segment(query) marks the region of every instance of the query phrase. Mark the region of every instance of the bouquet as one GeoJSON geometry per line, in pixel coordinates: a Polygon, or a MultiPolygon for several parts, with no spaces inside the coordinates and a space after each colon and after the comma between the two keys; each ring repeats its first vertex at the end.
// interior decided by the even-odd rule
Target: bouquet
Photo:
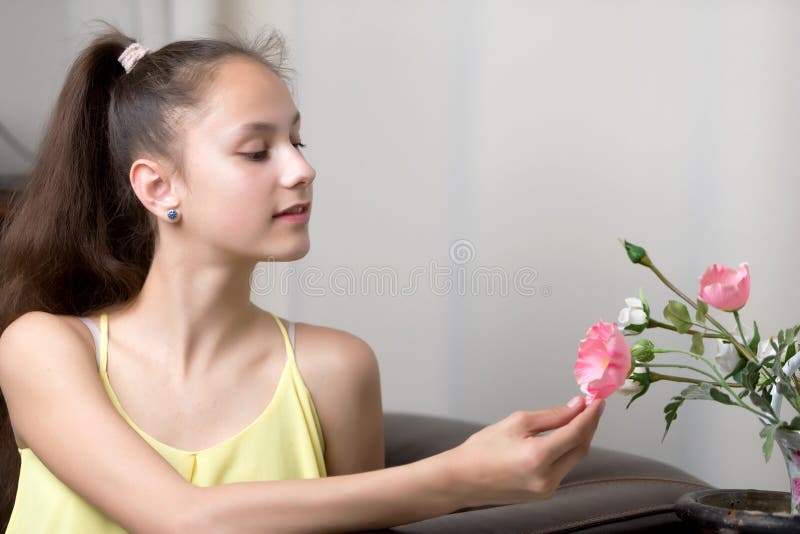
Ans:
{"type": "Polygon", "coordinates": [[[617,393],[632,396],[625,409],[647,392],[655,382],[667,380],[689,384],[680,394],[671,398],[664,408],[666,424],[662,442],[685,400],[708,400],[740,408],[757,416],[763,425],[760,435],[764,440],[762,449],[766,462],[770,458],[776,438],[784,455],[792,489],[792,515],[800,515],[800,358],[797,336],[800,324],[781,330],[774,336],[762,338],[755,320],[751,329],[743,328],[740,312],[747,302],[750,291],[750,272],[748,263],[742,263],[735,269],[713,263],[700,277],[696,298],[691,298],[670,282],[659,270],[642,247],[622,241],[630,261],[650,269],[678,298],[668,301],[662,310],[663,320],[655,317],[641,289],[638,296],[625,299],[626,307],[619,312],[618,324],[600,321],[591,327],[580,343],[573,373],[588,402],[617,393]],[[643,335],[648,329],[664,329],[686,337],[687,348],[660,348],[643,336],[629,346],[626,337],[643,335]],[[730,329],[710,313],[711,308],[730,315],[736,326],[730,329]],[[686,363],[670,363],[659,361],[659,354],[680,354],[686,363]],[[705,356],[705,341],[715,342],[717,351],[712,360],[705,356]],[[789,415],[781,416],[781,404],[784,399],[792,409],[789,415]],[[673,368],[681,375],[665,373],[673,368]]]}

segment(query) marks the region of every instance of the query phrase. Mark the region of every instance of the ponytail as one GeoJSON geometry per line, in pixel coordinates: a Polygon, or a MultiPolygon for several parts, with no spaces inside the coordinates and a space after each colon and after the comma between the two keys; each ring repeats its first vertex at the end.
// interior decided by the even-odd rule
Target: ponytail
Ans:
{"type": "MultiPolygon", "coordinates": [[[[30,311],[81,316],[132,299],[141,290],[155,251],[157,229],[155,217],[140,203],[129,183],[128,172],[136,154],[145,153],[172,160],[179,170],[179,121],[173,120],[182,112],[196,107],[213,78],[215,64],[233,55],[244,56],[261,63],[286,79],[284,39],[275,31],[266,40],[245,44],[234,36],[227,40],[205,39],[175,42],[144,56],[126,73],[118,58],[134,40],[106,22],[107,29],[82,50],[70,68],[47,125],[29,180],[14,200],[0,230],[0,335],[15,319],[30,311]]],[[[5,401],[0,395],[0,532],[6,529],[16,494],[20,460],[5,401]]]]}

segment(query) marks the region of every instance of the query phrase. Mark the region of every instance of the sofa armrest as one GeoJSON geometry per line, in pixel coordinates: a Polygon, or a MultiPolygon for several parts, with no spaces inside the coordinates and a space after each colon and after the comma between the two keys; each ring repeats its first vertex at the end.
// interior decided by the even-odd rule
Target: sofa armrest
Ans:
{"type": "MultiPolygon", "coordinates": [[[[565,476],[554,496],[549,499],[523,503],[462,509],[450,514],[375,532],[394,533],[462,533],[479,532],[483,533],[588,532],[673,532],[684,529],[673,510],[676,499],[687,492],[713,488],[705,482],[668,464],[645,457],[592,446],[588,455],[565,476]]],[[[384,416],[387,467],[406,464],[447,450],[460,444],[472,434],[483,428],[484,424],[445,417],[410,413],[386,412],[384,416]]]]}

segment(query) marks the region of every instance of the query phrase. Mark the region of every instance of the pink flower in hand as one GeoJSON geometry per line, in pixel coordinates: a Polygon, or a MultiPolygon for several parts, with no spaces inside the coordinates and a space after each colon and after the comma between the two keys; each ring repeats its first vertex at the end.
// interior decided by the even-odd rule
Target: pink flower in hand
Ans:
{"type": "Polygon", "coordinates": [[[604,399],[616,391],[625,381],[630,371],[631,363],[631,355],[622,333],[616,324],[599,321],[587,331],[585,338],[580,341],[577,361],[574,366],[574,373],[581,390],[586,396],[586,402],[589,403],[596,399],[604,399]]]}
{"type": "Polygon", "coordinates": [[[735,311],[743,307],[749,298],[750,286],[750,278],[749,265],[742,262],[736,270],[717,264],[711,265],[700,278],[700,290],[698,294],[699,299],[716,308],[725,311],[735,311]]]}

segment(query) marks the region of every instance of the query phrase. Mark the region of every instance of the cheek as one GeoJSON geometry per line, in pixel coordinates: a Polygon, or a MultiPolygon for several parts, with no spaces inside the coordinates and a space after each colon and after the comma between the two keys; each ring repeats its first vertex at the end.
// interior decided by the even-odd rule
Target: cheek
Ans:
{"type": "Polygon", "coordinates": [[[247,236],[254,232],[263,233],[271,218],[271,212],[269,192],[265,186],[255,181],[251,183],[244,179],[237,178],[225,183],[217,184],[213,190],[213,196],[204,205],[204,225],[212,227],[213,232],[225,236],[239,235],[243,237],[247,236]]]}
{"type": "Polygon", "coordinates": [[[191,170],[192,183],[191,213],[187,213],[187,217],[192,217],[197,225],[198,233],[208,236],[213,240],[225,244],[231,245],[235,242],[249,243],[273,229],[272,213],[278,208],[275,201],[278,178],[272,175],[268,166],[263,163],[250,162],[228,155],[207,153],[205,157],[201,157],[195,160],[191,170]]]}

